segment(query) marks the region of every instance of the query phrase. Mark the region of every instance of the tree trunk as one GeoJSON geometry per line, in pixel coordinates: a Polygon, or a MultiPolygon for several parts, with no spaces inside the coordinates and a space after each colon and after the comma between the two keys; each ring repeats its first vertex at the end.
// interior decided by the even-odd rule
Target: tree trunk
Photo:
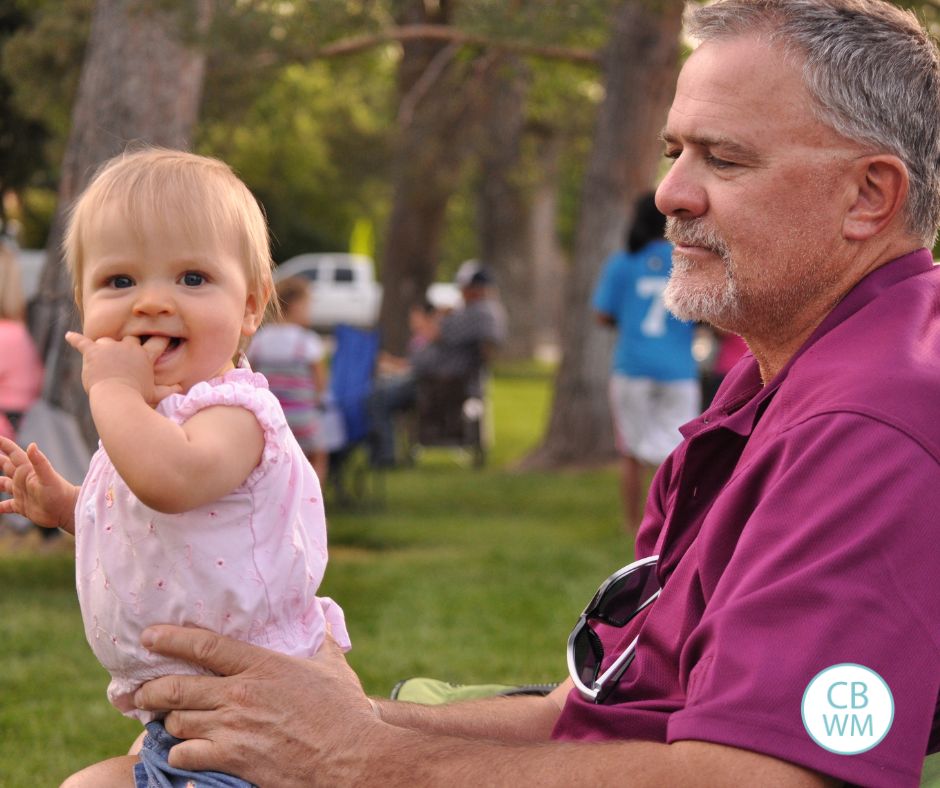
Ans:
{"type": "Polygon", "coordinates": [[[502,358],[525,359],[534,356],[537,311],[532,308],[533,282],[534,273],[528,238],[529,200],[521,180],[520,169],[523,131],[525,123],[525,105],[529,76],[520,58],[512,56],[493,71],[480,158],[479,215],[480,260],[494,270],[508,317],[508,338],[499,351],[502,358]]]}
{"type": "Polygon", "coordinates": [[[535,153],[537,164],[538,179],[535,185],[529,217],[529,255],[533,268],[529,309],[534,317],[535,344],[534,355],[540,359],[557,362],[560,344],[560,325],[563,309],[567,264],[557,233],[559,190],[559,162],[563,139],[554,129],[545,128],[539,130],[535,153]]]}
{"type": "Polygon", "coordinates": [[[597,326],[588,301],[604,260],[620,245],[626,215],[639,194],[649,187],[654,176],[659,146],[656,133],[663,123],[676,76],[682,3],[677,0],[629,0],[618,12],[604,60],[606,94],[601,106],[583,192],[572,267],[567,284],[565,313],[562,329],[562,361],[558,372],[548,431],[541,446],[526,460],[526,466],[544,468],[595,463],[615,456],[607,394],[612,339],[597,326]]]}
{"type": "Polygon", "coordinates": [[[102,162],[123,151],[130,143],[143,142],[173,148],[189,148],[197,116],[205,70],[205,54],[192,44],[192,32],[205,32],[212,12],[211,0],[187,0],[172,10],[161,0],[97,0],[72,119],[72,124],[62,167],[57,208],[47,245],[47,260],[42,274],[37,302],[32,314],[32,331],[47,363],[47,375],[57,382],[50,399],[77,416],[90,443],[96,437],[81,379],[81,357],[63,343],[65,330],[78,327],[70,279],[60,250],[67,210],[102,162]]]}
{"type": "MultiPolygon", "coordinates": [[[[458,185],[460,173],[478,131],[487,73],[496,58],[485,54],[470,60],[456,57],[461,45],[422,40],[406,42],[399,72],[400,96],[397,149],[395,155],[394,194],[382,262],[383,297],[379,321],[384,349],[403,355],[409,332],[406,317],[410,305],[421,299],[434,278],[439,258],[439,248],[448,200],[458,185]]],[[[412,0],[399,22],[403,24],[448,24],[453,3],[441,2],[434,7],[420,0],[412,0]]]]}

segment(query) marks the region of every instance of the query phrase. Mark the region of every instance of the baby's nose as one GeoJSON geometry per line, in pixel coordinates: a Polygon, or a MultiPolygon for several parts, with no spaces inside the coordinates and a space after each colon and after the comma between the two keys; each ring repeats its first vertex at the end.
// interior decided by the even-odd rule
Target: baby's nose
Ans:
{"type": "Polygon", "coordinates": [[[134,311],[138,314],[154,314],[171,313],[175,311],[175,303],[170,288],[160,285],[152,284],[139,287],[134,305],[134,311]]]}

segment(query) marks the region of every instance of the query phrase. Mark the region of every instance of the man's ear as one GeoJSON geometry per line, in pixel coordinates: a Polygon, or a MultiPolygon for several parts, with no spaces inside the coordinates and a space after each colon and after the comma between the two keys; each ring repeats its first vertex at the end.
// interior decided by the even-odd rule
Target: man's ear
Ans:
{"type": "Polygon", "coordinates": [[[856,162],[856,174],[854,200],[843,219],[843,235],[848,240],[865,241],[881,233],[903,209],[907,199],[909,188],[909,174],[906,166],[898,157],[890,155],[865,156],[856,162]]]}

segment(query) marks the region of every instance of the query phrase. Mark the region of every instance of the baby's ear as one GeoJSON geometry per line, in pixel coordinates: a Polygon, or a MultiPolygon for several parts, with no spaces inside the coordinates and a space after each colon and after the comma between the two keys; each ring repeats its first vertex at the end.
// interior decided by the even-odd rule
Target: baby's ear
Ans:
{"type": "Polygon", "coordinates": [[[267,299],[259,299],[255,293],[248,293],[246,300],[246,304],[242,327],[242,335],[246,337],[253,336],[261,324],[267,299]]]}

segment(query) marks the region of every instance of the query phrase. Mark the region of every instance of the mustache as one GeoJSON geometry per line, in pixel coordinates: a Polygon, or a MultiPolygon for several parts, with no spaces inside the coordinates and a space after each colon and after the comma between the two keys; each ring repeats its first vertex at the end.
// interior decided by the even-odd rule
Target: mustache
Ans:
{"type": "Polygon", "coordinates": [[[729,255],[730,251],[726,243],[713,228],[707,226],[701,218],[681,220],[674,217],[668,217],[666,223],[665,238],[674,244],[679,245],[702,247],[725,259],[729,255]]]}

